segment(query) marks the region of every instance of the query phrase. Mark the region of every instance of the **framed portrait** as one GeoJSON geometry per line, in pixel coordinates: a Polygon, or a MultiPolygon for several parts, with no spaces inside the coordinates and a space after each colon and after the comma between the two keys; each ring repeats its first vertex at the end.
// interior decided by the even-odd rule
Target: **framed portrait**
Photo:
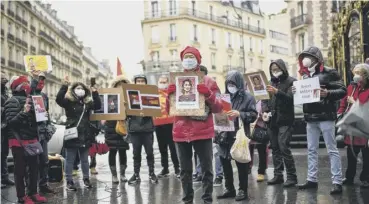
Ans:
{"type": "Polygon", "coordinates": [[[159,96],[158,87],[154,85],[144,85],[128,84],[124,84],[123,87],[124,97],[126,108],[126,115],[143,116],[150,116],[157,117],[161,116],[161,110],[159,96]]]}
{"type": "Polygon", "coordinates": [[[40,95],[38,96],[32,96],[32,99],[34,106],[35,113],[36,119],[37,122],[44,121],[48,120],[47,113],[44,101],[42,96],[40,95]]]}
{"type": "Polygon", "coordinates": [[[93,111],[93,112],[90,117],[90,120],[124,120],[126,119],[126,115],[123,97],[123,90],[120,88],[104,88],[98,90],[99,95],[101,102],[101,108],[98,110],[93,111]]]}
{"type": "Polygon", "coordinates": [[[170,102],[170,106],[169,115],[178,116],[203,116],[205,113],[205,97],[201,94],[198,93],[197,88],[197,84],[203,83],[203,79],[204,75],[203,73],[191,72],[171,72],[170,75],[170,83],[176,84],[176,93],[169,96],[170,102]]]}
{"type": "Polygon", "coordinates": [[[266,100],[270,98],[269,94],[267,91],[267,86],[269,83],[264,72],[262,71],[258,71],[260,72],[255,72],[244,74],[244,77],[247,84],[248,90],[249,90],[251,94],[253,94],[256,100],[266,100]]]}
{"type": "Polygon", "coordinates": [[[230,120],[227,114],[227,112],[231,110],[232,108],[230,95],[228,94],[221,94],[220,97],[223,107],[223,111],[220,113],[213,114],[214,125],[214,129],[217,131],[234,131],[235,129],[233,120],[230,120]]]}

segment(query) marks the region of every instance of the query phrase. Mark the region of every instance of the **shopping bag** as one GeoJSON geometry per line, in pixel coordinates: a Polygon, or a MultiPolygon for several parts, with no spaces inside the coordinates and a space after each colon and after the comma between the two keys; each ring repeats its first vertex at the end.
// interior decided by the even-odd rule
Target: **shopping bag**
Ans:
{"type": "Polygon", "coordinates": [[[240,118],[239,120],[239,129],[236,134],[236,139],[233,145],[232,145],[230,153],[231,153],[232,158],[238,162],[243,163],[248,163],[251,161],[251,157],[250,153],[249,148],[250,139],[247,137],[246,136],[244,129],[242,120],[240,118]]]}
{"type": "Polygon", "coordinates": [[[356,101],[352,106],[351,108],[345,115],[336,125],[338,128],[338,133],[344,135],[354,136],[359,137],[363,137],[369,139],[369,102],[362,104],[361,105],[359,101],[356,101]]]}
{"type": "Polygon", "coordinates": [[[128,135],[127,134],[126,122],[123,120],[119,120],[121,121],[117,121],[115,130],[117,134],[124,136],[128,135]]]}

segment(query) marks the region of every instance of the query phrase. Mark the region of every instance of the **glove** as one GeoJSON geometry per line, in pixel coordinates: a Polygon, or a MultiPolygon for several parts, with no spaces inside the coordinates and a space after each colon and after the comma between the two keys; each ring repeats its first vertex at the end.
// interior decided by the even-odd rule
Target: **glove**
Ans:
{"type": "Polygon", "coordinates": [[[268,122],[270,118],[268,113],[264,112],[262,116],[262,118],[264,122],[268,122]]]}
{"type": "Polygon", "coordinates": [[[168,94],[172,94],[176,92],[176,85],[174,84],[170,84],[167,89],[168,94]]]}
{"type": "Polygon", "coordinates": [[[209,97],[211,94],[211,92],[208,87],[207,87],[203,84],[198,84],[197,86],[197,90],[201,95],[202,93],[205,97],[209,97]]]}

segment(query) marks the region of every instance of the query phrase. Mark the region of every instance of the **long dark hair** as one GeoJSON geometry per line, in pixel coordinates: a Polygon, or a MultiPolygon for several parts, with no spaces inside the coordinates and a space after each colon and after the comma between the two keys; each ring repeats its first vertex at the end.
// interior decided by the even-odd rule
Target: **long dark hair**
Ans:
{"type": "Polygon", "coordinates": [[[182,81],[182,94],[184,94],[185,93],[184,88],[185,81],[186,83],[187,81],[190,85],[192,89],[193,86],[192,81],[190,79],[186,79],[182,81]]]}

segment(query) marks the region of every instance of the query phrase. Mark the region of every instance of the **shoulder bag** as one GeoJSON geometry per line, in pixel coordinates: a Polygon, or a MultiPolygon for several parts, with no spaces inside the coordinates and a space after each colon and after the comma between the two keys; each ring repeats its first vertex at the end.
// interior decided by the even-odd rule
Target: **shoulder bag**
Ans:
{"type": "Polygon", "coordinates": [[[84,104],[82,113],[76,126],[77,127],[73,127],[71,128],[65,129],[64,134],[64,139],[65,141],[75,139],[79,138],[78,137],[78,129],[77,129],[80,123],[85,111],[85,107],[86,105],[84,104]]]}
{"type": "Polygon", "coordinates": [[[246,137],[246,134],[245,134],[243,121],[242,121],[239,116],[239,129],[236,134],[236,139],[232,147],[231,148],[230,153],[233,159],[240,163],[248,163],[251,161],[251,157],[249,147],[249,143],[250,141],[248,137],[246,137]]]}

